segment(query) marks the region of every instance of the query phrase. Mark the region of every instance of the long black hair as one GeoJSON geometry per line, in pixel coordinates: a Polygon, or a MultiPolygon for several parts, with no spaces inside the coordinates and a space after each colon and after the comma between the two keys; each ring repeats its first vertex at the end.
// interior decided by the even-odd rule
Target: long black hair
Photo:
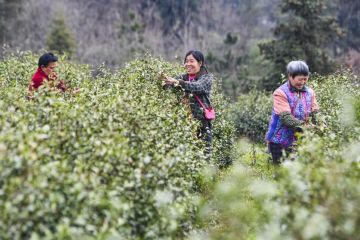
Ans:
{"type": "Polygon", "coordinates": [[[205,60],[204,56],[202,52],[197,50],[191,50],[187,52],[184,59],[184,63],[186,62],[186,58],[190,55],[192,55],[198,62],[202,62],[202,64],[200,68],[200,70],[202,70],[206,72],[207,74],[208,72],[208,71],[205,65],[205,60]]]}

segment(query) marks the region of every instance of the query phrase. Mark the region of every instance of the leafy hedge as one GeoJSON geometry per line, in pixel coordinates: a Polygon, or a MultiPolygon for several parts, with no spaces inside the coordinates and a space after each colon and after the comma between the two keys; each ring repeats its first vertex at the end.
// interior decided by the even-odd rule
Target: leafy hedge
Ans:
{"type": "Polygon", "coordinates": [[[269,119],[272,109],[272,100],[270,94],[253,90],[247,94],[240,95],[237,102],[233,105],[231,111],[235,125],[237,134],[240,136],[245,136],[252,140],[256,142],[264,142],[265,134],[267,130],[269,119]]]}
{"type": "MultiPolygon", "coordinates": [[[[134,239],[157,239],[182,238],[192,226],[195,208],[192,199],[200,188],[199,171],[206,162],[203,155],[205,145],[195,137],[198,123],[188,118],[188,110],[179,101],[180,93],[173,91],[164,91],[156,78],[160,70],[173,75],[182,71],[179,67],[149,56],[129,63],[123,68],[113,73],[104,67],[97,69],[97,76],[93,77],[89,66],[69,63],[63,55],[59,62],[59,76],[71,87],[78,87],[82,90],[77,94],[66,93],[62,94],[46,87],[35,93],[33,100],[27,100],[27,86],[36,68],[37,56],[22,52],[5,57],[0,63],[0,239],[7,239],[57,239],[99,238],[134,239]]],[[[214,153],[211,162],[219,164],[230,162],[233,127],[222,112],[228,107],[222,96],[215,89],[214,102],[219,115],[214,125],[214,153]]]]}

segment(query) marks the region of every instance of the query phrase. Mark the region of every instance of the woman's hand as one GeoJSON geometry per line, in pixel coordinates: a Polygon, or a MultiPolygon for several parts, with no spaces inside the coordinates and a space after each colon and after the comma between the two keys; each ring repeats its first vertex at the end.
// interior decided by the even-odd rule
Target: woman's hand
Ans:
{"type": "Polygon", "coordinates": [[[163,81],[165,81],[166,77],[166,76],[163,72],[159,72],[158,76],[158,80],[163,81]]]}
{"type": "Polygon", "coordinates": [[[52,71],[54,72],[51,72],[48,76],[49,79],[52,80],[57,80],[57,76],[56,72],[52,71]]]}
{"type": "Polygon", "coordinates": [[[179,83],[179,81],[177,79],[170,77],[165,76],[165,83],[169,85],[178,85],[179,83]]]}
{"type": "Polygon", "coordinates": [[[82,90],[80,88],[76,88],[71,92],[74,94],[76,94],[80,92],[82,90]]]}

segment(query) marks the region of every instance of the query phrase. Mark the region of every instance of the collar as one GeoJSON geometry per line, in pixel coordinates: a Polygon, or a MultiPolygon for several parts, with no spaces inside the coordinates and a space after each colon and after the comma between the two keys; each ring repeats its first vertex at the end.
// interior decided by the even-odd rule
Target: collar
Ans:
{"type": "Polygon", "coordinates": [[[38,67],[37,71],[38,73],[39,74],[44,77],[48,78],[48,75],[40,68],[42,67],[38,67]]]}
{"type": "MultiPolygon", "coordinates": [[[[203,75],[207,74],[208,73],[206,69],[202,68],[200,68],[200,70],[195,76],[193,79],[193,80],[197,80],[198,79],[203,75]]],[[[185,74],[185,79],[183,80],[189,80],[190,75],[189,74],[185,74]]]]}
{"type": "Polygon", "coordinates": [[[304,86],[302,89],[298,89],[292,86],[290,82],[290,80],[288,80],[288,86],[291,92],[306,92],[307,89],[305,85],[304,86]]]}

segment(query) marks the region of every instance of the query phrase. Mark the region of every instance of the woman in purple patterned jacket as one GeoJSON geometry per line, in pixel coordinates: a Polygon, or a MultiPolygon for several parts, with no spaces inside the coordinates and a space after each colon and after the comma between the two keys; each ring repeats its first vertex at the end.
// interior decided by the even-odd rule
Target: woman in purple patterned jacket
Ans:
{"type": "Polygon", "coordinates": [[[315,123],[315,113],[319,110],[314,91],[310,88],[306,86],[309,76],[309,69],[307,65],[304,61],[292,61],[287,65],[288,81],[275,90],[273,94],[273,98],[274,102],[272,114],[269,124],[268,131],[266,135],[266,140],[268,144],[268,148],[272,156],[273,162],[277,164],[279,163],[284,151],[288,153],[292,151],[292,147],[296,139],[295,133],[302,131],[303,127],[308,127],[315,123]]]}

